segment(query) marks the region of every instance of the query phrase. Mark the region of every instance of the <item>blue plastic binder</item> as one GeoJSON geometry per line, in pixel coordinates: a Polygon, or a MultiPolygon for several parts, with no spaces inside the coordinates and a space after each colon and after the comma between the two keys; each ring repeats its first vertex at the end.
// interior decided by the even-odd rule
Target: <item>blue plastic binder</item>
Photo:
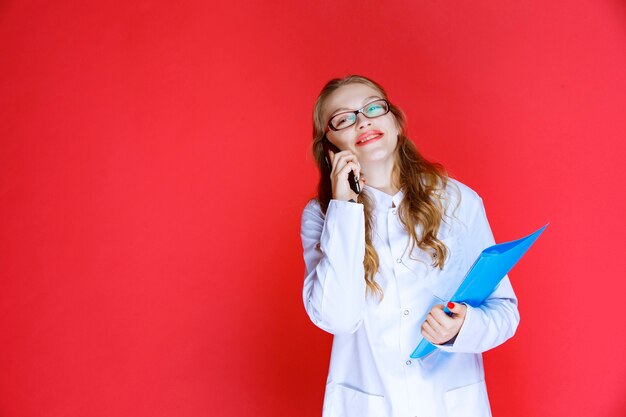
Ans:
{"type": "MultiPolygon", "coordinates": [[[[548,225],[547,224],[530,235],[520,239],[491,246],[483,250],[450,300],[456,303],[465,303],[473,307],[479,306],[494,290],[504,277],[522,257],[542,233],[548,225]]],[[[424,338],[410,356],[416,359],[421,358],[434,351],[437,348],[424,338]]],[[[451,313],[446,305],[444,312],[451,313]]]]}

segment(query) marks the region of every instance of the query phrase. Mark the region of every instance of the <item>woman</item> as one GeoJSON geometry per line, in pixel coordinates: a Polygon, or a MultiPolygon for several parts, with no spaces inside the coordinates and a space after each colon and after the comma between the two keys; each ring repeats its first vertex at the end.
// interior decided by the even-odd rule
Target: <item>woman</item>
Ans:
{"type": "Polygon", "coordinates": [[[475,417],[491,415],[485,383],[481,353],[502,343],[514,334],[519,321],[516,297],[507,276],[483,304],[476,308],[462,304],[449,304],[453,316],[444,313],[442,303],[450,297],[480,252],[494,242],[480,197],[468,187],[446,176],[441,166],[425,161],[405,134],[405,119],[401,110],[389,102],[382,86],[360,75],[329,81],[315,103],[313,151],[321,173],[317,199],[310,201],[303,212],[301,233],[306,267],[303,295],[305,307],[313,323],[334,336],[323,410],[324,417],[445,416],[475,417]],[[411,360],[410,355],[423,337],[436,345],[436,351],[420,360],[411,360]],[[323,144],[327,139],[336,151],[325,152],[323,144]],[[350,183],[350,172],[363,190],[350,183]]]}

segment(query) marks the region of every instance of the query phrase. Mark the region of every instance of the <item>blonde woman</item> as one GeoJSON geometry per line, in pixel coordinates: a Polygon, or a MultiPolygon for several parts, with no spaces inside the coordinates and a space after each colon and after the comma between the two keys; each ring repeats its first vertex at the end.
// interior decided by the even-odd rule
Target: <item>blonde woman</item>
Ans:
{"type": "Polygon", "coordinates": [[[324,417],[446,416],[479,417],[491,415],[485,382],[481,353],[502,343],[514,334],[519,321],[516,297],[507,276],[480,307],[449,303],[452,317],[444,312],[442,303],[450,297],[479,253],[494,242],[480,197],[468,187],[448,177],[441,166],[426,161],[405,134],[405,119],[401,110],[392,103],[381,86],[365,77],[350,76],[328,82],[315,102],[313,150],[320,172],[318,195],[303,210],[301,231],[306,269],[303,296],[306,311],[315,325],[334,335],[323,409],[324,417]],[[438,347],[434,352],[420,360],[411,360],[409,356],[423,337],[438,347]]]}

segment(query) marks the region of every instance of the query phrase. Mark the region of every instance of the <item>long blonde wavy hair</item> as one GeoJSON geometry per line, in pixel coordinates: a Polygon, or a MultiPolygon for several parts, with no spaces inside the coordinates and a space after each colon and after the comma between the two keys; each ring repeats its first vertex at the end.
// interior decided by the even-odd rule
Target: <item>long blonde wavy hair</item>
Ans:
{"type": "MultiPolygon", "coordinates": [[[[443,191],[448,183],[448,177],[443,167],[439,164],[427,161],[418,151],[413,143],[406,135],[406,119],[401,109],[390,102],[390,111],[395,118],[399,132],[392,178],[393,184],[403,191],[404,197],[398,209],[399,217],[409,235],[410,254],[416,246],[423,250],[433,250],[437,256],[433,256],[433,267],[443,268],[448,252],[446,246],[436,237],[445,211],[443,191]]],[[[344,78],[331,80],[324,86],[315,103],[313,114],[313,141],[312,148],[320,173],[317,198],[324,214],[332,197],[332,188],[329,169],[325,162],[322,141],[325,137],[328,121],[324,119],[324,106],[329,96],[339,88],[349,84],[358,83],[364,84],[378,91],[387,100],[387,95],[382,86],[364,76],[351,75],[344,78]]],[[[358,202],[364,204],[365,214],[365,250],[364,265],[367,293],[382,299],[383,291],[374,278],[379,266],[378,255],[372,243],[373,204],[366,192],[361,192],[358,197],[358,202]]]]}

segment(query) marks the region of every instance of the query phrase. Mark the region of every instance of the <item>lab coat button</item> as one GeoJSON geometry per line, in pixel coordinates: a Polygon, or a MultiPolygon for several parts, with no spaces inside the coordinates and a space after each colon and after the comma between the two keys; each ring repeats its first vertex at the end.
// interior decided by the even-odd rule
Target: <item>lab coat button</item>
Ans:
{"type": "Polygon", "coordinates": [[[397,210],[393,209],[395,210],[392,210],[392,214],[395,215],[397,214],[397,210]]]}
{"type": "Polygon", "coordinates": [[[402,259],[400,258],[398,258],[397,261],[397,263],[402,263],[402,259]]]}
{"type": "Polygon", "coordinates": [[[404,312],[403,312],[405,316],[408,315],[409,315],[409,310],[404,310],[404,312]]]}
{"type": "Polygon", "coordinates": [[[411,360],[407,360],[406,363],[406,365],[411,365],[412,363],[412,361],[411,360]]]}

